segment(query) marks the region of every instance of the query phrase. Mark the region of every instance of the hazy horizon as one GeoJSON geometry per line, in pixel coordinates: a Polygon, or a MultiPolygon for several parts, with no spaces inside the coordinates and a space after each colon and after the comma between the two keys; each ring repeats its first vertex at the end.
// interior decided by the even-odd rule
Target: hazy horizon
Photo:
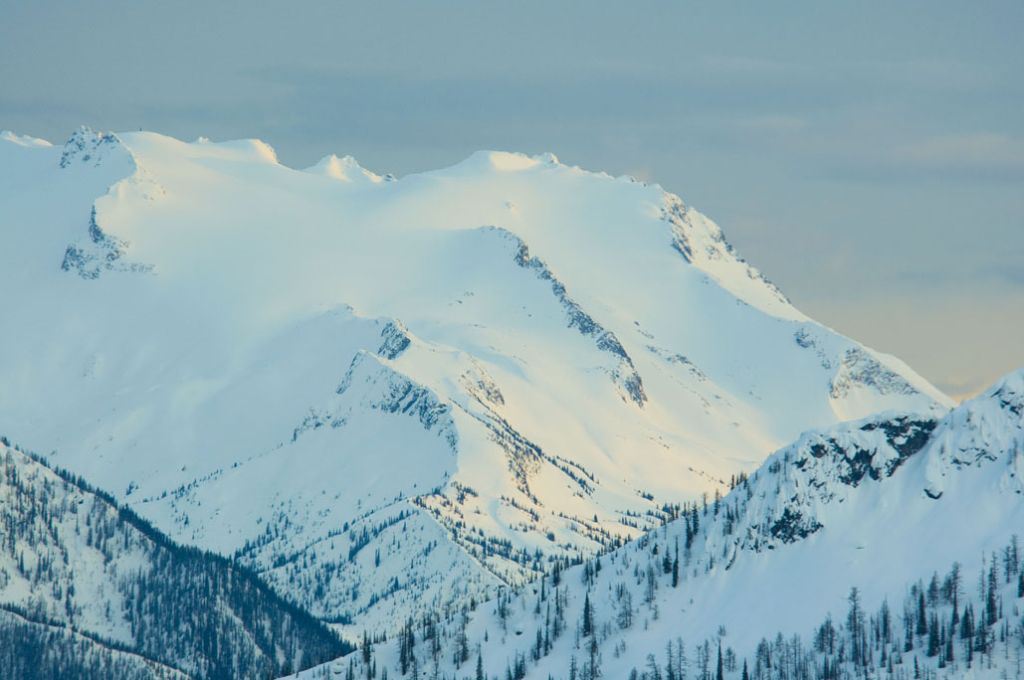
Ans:
{"type": "Polygon", "coordinates": [[[328,153],[351,154],[371,170],[402,175],[455,163],[480,148],[555,153],[565,163],[656,182],[716,220],[742,255],[774,281],[804,313],[870,346],[898,356],[952,396],[969,394],[1024,363],[1024,81],[1024,56],[1016,37],[1024,7],[1010,2],[965,7],[945,2],[891,7],[881,3],[845,8],[802,3],[754,10],[653,3],[477,4],[443,10],[414,3],[382,3],[371,7],[319,2],[294,5],[101,3],[83,2],[44,7],[0,0],[0,79],[0,128],[61,142],[80,124],[111,130],[147,129],[185,139],[258,137],[270,143],[289,167],[306,167],[328,153]]]}

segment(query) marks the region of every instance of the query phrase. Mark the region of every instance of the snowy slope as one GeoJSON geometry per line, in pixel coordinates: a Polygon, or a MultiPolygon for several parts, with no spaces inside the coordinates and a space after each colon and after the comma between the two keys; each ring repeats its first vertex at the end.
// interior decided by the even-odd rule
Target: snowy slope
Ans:
{"type": "Polygon", "coordinates": [[[99,134],[82,129],[61,147],[6,133],[0,142],[0,313],[9,331],[0,335],[0,428],[119,496],[176,538],[240,557],[321,617],[382,628],[420,606],[457,602],[533,577],[551,557],[585,555],[662,522],[662,507],[723,488],[732,474],[754,469],[769,452],[805,431],[890,408],[929,413],[949,401],[898,360],[875,353],[806,318],[730,248],[716,225],[659,187],[564,166],[553,157],[481,151],[454,167],[395,180],[332,156],[304,172],[281,166],[269,146],[257,140],[186,143],[151,133],[99,134]]]}
{"type": "Polygon", "coordinates": [[[110,677],[137,677],[263,677],[317,664],[351,649],[318,620],[282,600],[256,577],[223,557],[179,546],[80,480],[54,470],[0,438],[0,640],[15,640],[17,655],[0,654],[0,677],[24,677],[17,669],[37,656],[39,677],[98,677],[95,666],[106,666],[110,677]]]}
{"type": "MultiPolygon", "coordinates": [[[[858,588],[862,608],[874,614],[886,602],[892,617],[890,642],[870,641],[894,655],[903,675],[877,677],[911,677],[914,660],[940,677],[1016,678],[1024,650],[1024,552],[1014,535],[1024,534],[1024,372],[1010,374],[985,393],[937,419],[893,412],[807,434],[771,456],[762,468],[719,501],[683,509],[683,517],[593,561],[536,582],[510,598],[481,604],[464,626],[458,617],[437,622],[440,672],[447,677],[472,676],[478,654],[488,677],[502,677],[522,659],[529,678],[567,678],[573,656],[581,672],[589,658],[589,639],[596,639],[603,677],[628,677],[632,668],[647,672],[647,654],[653,654],[663,674],[667,647],[681,638],[692,665],[706,639],[714,652],[718,643],[753,664],[759,640],[800,636],[808,650],[818,626],[831,616],[840,638],[849,634],[845,620],[851,587],[858,588]],[[994,623],[987,630],[989,651],[968,668],[965,647],[975,639],[957,629],[950,647],[954,660],[940,670],[924,646],[928,637],[904,633],[904,600],[917,613],[916,583],[927,584],[934,573],[941,584],[956,562],[959,566],[959,589],[952,603],[928,593],[928,612],[937,611],[945,632],[954,608],[960,616],[970,603],[979,622],[991,591],[994,623]],[[592,610],[594,636],[588,639],[581,630],[587,600],[592,610]],[[455,667],[463,629],[470,660],[455,667]],[[539,631],[545,651],[532,659],[539,631]],[[561,636],[554,633],[559,618],[564,622],[561,636]]],[[[373,651],[377,668],[400,676],[399,641],[393,640],[373,651]]],[[[434,671],[428,631],[417,623],[417,664],[424,673],[434,671]]],[[[347,673],[349,658],[310,673],[347,673]]],[[[874,654],[873,663],[886,668],[885,657],[874,654]]],[[[727,677],[741,677],[739,662],[727,677]]],[[[880,619],[865,620],[874,629],[880,619]]]]}

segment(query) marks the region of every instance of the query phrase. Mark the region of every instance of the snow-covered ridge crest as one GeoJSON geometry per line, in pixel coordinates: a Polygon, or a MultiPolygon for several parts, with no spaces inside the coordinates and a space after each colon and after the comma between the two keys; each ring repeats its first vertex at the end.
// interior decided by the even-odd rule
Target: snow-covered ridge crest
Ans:
{"type": "Polygon", "coordinates": [[[474,173],[484,172],[513,173],[529,170],[560,166],[564,168],[555,154],[547,152],[533,156],[517,152],[490,150],[480,150],[473,153],[465,159],[448,168],[449,171],[474,173]]]}
{"type": "MultiPolygon", "coordinates": [[[[911,457],[923,449],[937,424],[935,420],[916,415],[890,413],[820,431],[804,433],[797,442],[770,457],[751,483],[753,491],[748,492],[750,502],[745,512],[750,524],[744,528],[741,522],[734,548],[761,551],[806,538],[824,527],[827,520],[827,506],[845,501],[863,484],[882,481],[890,477],[911,457]],[[765,474],[766,480],[757,479],[765,474]]],[[[708,541],[714,541],[714,533],[710,531],[708,541]]],[[[716,552],[714,547],[708,547],[708,553],[716,552]]]]}
{"type": "Polygon", "coordinates": [[[348,183],[363,183],[378,184],[385,181],[394,181],[394,177],[389,174],[383,177],[362,167],[350,154],[340,158],[333,154],[326,156],[313,166],[304,170],[312,174],[317,174],[348,183]]]}
{"type": "MultiPolygon", "coordinates": [[[[829,511],[824,507],[849,499],[860,485],[884,481],[910,462],[915,461],[901,478],[906,493],[920,499],[939,500],[948,485],[975,478],[956,474],[959,469],[970,468],[983,475],[991,490],[1021,496],[1024,486],[1024,370],[1009,374],[986,392],[943,415],[885,413],[825,430],[804,433],[795,443],[768,457],[759,475],[767,472],[775,485],[774,492],[754,492],[748,515],[763,518],[755,533],[785,543],[803,539],[822,528],[829,511]]],[[[764,546],[758,539],[746,545],[758,551],[764,546]]],[[[777,543],[769,541],[767,547],[777,547],[777,543]]]]}
{"type": "Polygon", "coordinates": [[[795,320],[807,320],[792,305],[789,299],[759,271],[737,255],[717,224],[683,202],[680,197],[665,191],[661,212],[662,217],[671,227],[673,248],[688,262],[706,271],[720,284],[748,303],[768,309],[784,318],[795,320]]]}
{"type": "Polygon", "coordinates": [[[804,433],[797,442],[770,457],[762,469],[779,477],[774,511],[752,513],[770,518],[774,527],[785,531],[783,542],[805,537],[822,526],[814,518],[824,513],[823,504],[843,502],[863,483],[880,482],[892,476],[903,466],[915,461],[900,478],[906,493],[918,499],[939,500],[947,484],[986,480],[991,492],[1024,494],[1024,392],[1021,370],[1004,377],[990,390],[944,415],[882,413],[862,421],[843,424],[828,430],[804,433]],[[957,475],[958,470],[972,468],[978,475],[957,475]],[[785,514],[792,521],[782,522],[785,514]]]}
{"type": "MultiPolygon", "coordinates": [[[[343,402],[355,382],[362,385],[359,405],[348,405],[349,411],[359,406],[391,413],[399,413],[417,418],[426,431],[435,431],[446,442],[452,453],[456,452],[458,437],[455,425],[450,415],[451,406],[440,399],[437,394],[394,370],[388,364],[362,349],[354,358],[336,390],[338,396],[343,402]]],[[[331,427],[342,427],[346,421],[346,416],[336,413],[328,418],[331,427]]],[[[394,335],[386,336],[381,350],[394,353],[394,335]]],[[[320,427],[320,420],[313,420],[313,427],[320,427]]],[[[384,330],[395,327],[390,324],[384,330]]]]}
{"type": "Polygon", "coordinates": [[[201,137],[195,141],[194,145],[201,148],[205,151],[221,158],[244,162],[253,162],[261,164],[278,165],[279,161],[275,149],[268,143],[260,139],[254,138],[232,140],[215,142],[205,137],[201,137]]]}
{"type": "Polygon", "coordinates": [[[514,247],[514,259],[517,265],[525,269],[532,270],[539,279],[550,282],[552,293],[562,306],[565,311],[568,326],[576,330],[585,337],[593,338],[598,349],[615,357],[618,365],[609,372],[613,380],[633,402],[642,408],[647,398],[644,392],[642,379],[637,372],[633,361],[613,332],[604,328],[574,300],[569,296],[565,286],[543,260],[531,254],[528,246],[523,240],[507,230],[497,227],[482,227],[484,233],[494,233],[507,240],[511,241],[514,247]]]}
{"type": "Polygon", "coordinates": [[[1000,456],[1007,456],[999,480],[1000,488],[1024,496],[1024,368],[1004,376],[994,386],[956,408],[945,418],[934,437],[935,454],[926,471],[926,493],[933,498],[938,498],[945,492],[955,470],[962,468],[980,468],[998,464],[1000,456]]]}

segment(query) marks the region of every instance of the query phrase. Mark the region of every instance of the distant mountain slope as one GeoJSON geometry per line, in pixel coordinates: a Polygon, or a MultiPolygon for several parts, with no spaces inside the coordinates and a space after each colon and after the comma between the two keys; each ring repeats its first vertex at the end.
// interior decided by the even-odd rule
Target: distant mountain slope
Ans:
{"type": "Polygon", "coordinates": [[[79,680],[150,680],[155,678],[171,680],[186,680],[189,676],[171,667],[163,665],[139,655],[124,651],[106,641],[99,641],[62,625],[42,623],[22,616],[9,609],[0,608],[0,669],[4,673],[3,677],[21,680],[65,680],[70,677],[79,680]]]}
{"type": "Polygon", "coordinates": [[[481,151],[454,167],[395,180],[365,171],[351,159],[330,158],[305,172],[280,166],[269,146],[259,141],[185,143],[150,133],[110,134],[82,130],[60,148],[7,134],[0,142],[0,287],[0,314],[11,332],[0,334],[0,429],[18,440],[37,443],[55,462],[116,493],[174,538],[238,557],[322,618],[382,629],[419,608],[454,606],[540,574],[553,558],[584,557],[664,521],[666,506],[712,493],[802,431],[892,408],[928,412],[949,406],[947,399],[898,360],[880,355],[808,319],[730,247],[715,224],[659,187],[564,166],[553,157],[481,151]]]}
{"type": "MultiPolygon", "coordinates": [[[[418,642],[410,648],[404,634],[370,654],[378,670],[408,677],[414,655],[418,669],[445,677],[472,676],[478,655],[486,677],[571,678],[575,658],[576,678],[592,680],[591,660],[605,677],[670,678],[682,639],[692,678],[714,677],[718,642],[729,659],[723,676],[741,679],[744,658],[753,678],[925,677],[958,678],[1018,677],[1024,667],[1024,431],[1024,370],[1007,376],[984,394],[935,419],[894,412],[804,435],[769,458],[762,468],[722,498],[682,509],[680,518],[607,555],[545,578],[521,591],[481,605],[465,622],[461,617],[415,620],[410,627],[418,642]]],[[[327,666],[338,674],[348,672],[349,658],[327,666]]],[[[355,673],[364,671],[357,655],[352,657],[355,673]]]]}
{"type": "Polygon", "coordinates": [[[320,622],[280,598],[247,571],[218,556],[174,544],[135,515],[77,479],[58,472],[2,441],[0,456],[0,650],[0,678],[217,678],[268,677],[315,664],[351,649],[320,622]]]}

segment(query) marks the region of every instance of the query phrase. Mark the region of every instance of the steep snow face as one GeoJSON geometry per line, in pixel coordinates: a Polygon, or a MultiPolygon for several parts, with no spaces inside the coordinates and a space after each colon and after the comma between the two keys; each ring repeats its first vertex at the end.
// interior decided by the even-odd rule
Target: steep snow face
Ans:
{"type": "MultiPolygon", "coordinates": [[[[666,646],[681,637],[693,663],[693,647],[711,639],[750,659],[761,637],[801,635],[808,646],[818,625],[830,615],[838,626],[846,617],[850,587],[858,587],[864,608],[874,612],[886,601],[897,618],[911,583],[960,565],[962,604],[973,600],[980,610],[974,585],[996,564],[996,609],[1004,614],[1016,648],[1021,648],[1020,605],[1022,553],[1003,551],[1024,528],[1024,369],[1008,376],[987,392],[941,416],[891,412],[809,433],[770,456],[761,468],[722,498],[684,508],[681,517],[606,555],[524,588],[512,597],[480,605],[467,624],[440,623],[441,671],[451,672],[463,629],[472,662],[479,651],[489,675],[500,675],[524,658],[527,678],[568,678],[572,656],[582,668],[591,642],[579,642],[585,602],[589,600],[603,677],[627,677],[633,667],[643,670],[649,653],[663,663],[666,646]],[[548,643],[561,617],[564,631],[538,659],[533,656],[539,639],[548,643]]],[[[940,677],[1000,677],[1002,652],[970,674],[962,663],[940,677]]],[[[399,668],[399,644],[394,641],[376,650],[378,668],[399,668]]],[[[424,643],[419,667],[433,668],[424,643]]],[[[916,652],[932,669],[937,660],[916,652]]]]}
{"type": "Polygon", "coordinates": [[[1020,495],[1024,492],[1024,369],[1006,376],[986,392],[951,412],[935,435],[936,455],[925,471],[926,484],[925,493],[936,499],[945,493],[950,483],[950,471],[964,468],[973,469],[998,460],[1001,451],[1009,456],[998,482],[1001,489],[1020,495]]]}
{"type": "Polygon", "coordinates": [[[942,411],[949,401],[899,361],[873,352],[806,318],[728,245],[717,226],[662,188],[565,166],[552,157],[481,151],[452,168],[396,179],[364,171],[353,159],[329,157],[308,172],[283,167],[263,141],[186,143],[151,133],[109,134],[82,129],[60,148],[5,135],[0,146],[0,287],[0,311],[10,332],[0,335],[0,425],[7,434],[53,456],[56,462],[117,493],[172,536],[241,557],[323,617],[373,627],[408,614],[412,587],[442,599],[456,582],[461,596],[479,596],[497,583],[519,583],[539,573],[550,556],[584,555],[663,521],[662,506],[712,491],[802,431],[885,409],[942,411]]]}

